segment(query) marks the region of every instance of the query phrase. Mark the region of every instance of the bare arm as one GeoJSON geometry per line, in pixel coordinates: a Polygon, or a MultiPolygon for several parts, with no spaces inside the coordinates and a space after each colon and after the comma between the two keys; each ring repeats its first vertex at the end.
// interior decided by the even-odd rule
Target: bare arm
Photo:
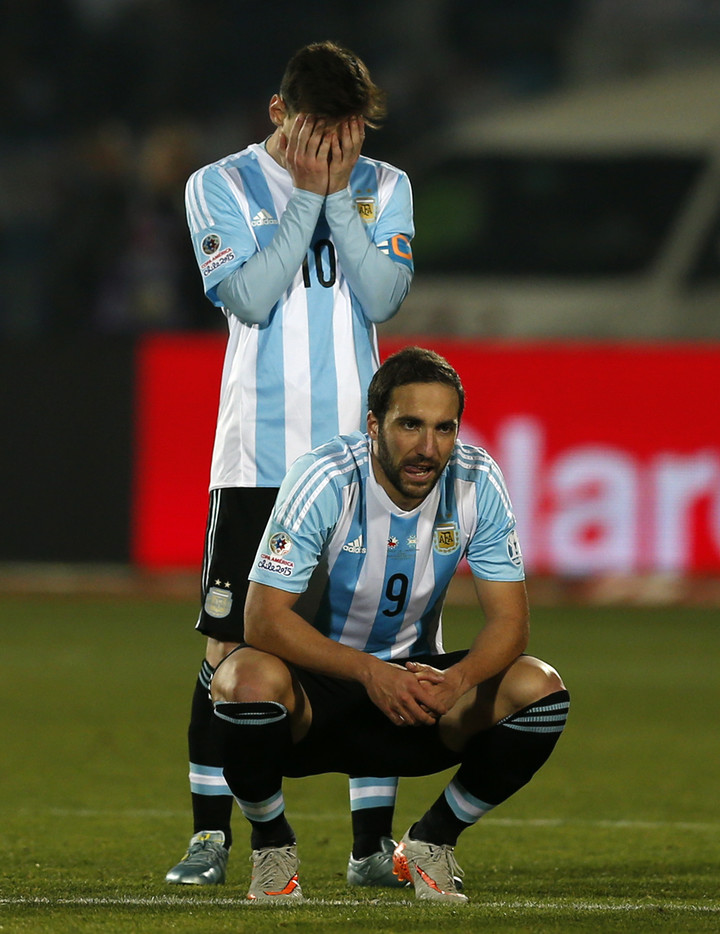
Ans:
{"type": "Polygon", "coordinates": [[[245,607],[245,638],[250,645],[302,668],[361,683],[366,689],[371,700],[396,724],[431,724],[436,718],[426,711],[432,702],[430,694],[432,683],[440,683],[444,677],[443,673],[431,671],[424,673],[422,682],[411,671],[330,639],[320,633],[292,609],[299,595],[251,581],[245,607]]]}
{"type": "MultiPolygon", "coordinates": [[[[444,682],[432,686],[433,700],[432,709],[442,714],[451,709],[462,695],[476,686],[502,672],[524,652],[529,638],[529,614],[526,590],[523,581],[491,581],[474,578],[475,588],[486,623],[474,640],[465,658],[446,670],[444,682]]],[[[424,678],[424,672],[418,672],[418,676],[424,678]]]]}

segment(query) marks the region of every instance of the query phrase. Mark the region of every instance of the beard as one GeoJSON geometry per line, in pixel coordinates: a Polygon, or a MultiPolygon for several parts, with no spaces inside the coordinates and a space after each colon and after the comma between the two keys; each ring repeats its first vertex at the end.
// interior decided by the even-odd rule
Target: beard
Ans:
{"type": "Polygon", "coordinates": [[[441,472],[439,465],[423,460],[411,459],[403,463],[394,463],[381,427],[377,434],[376,457],[386,477],[390,482],[403,496],[420,501],[428,495],[436,484],[441,472]],[[408,466],[427,467],[429,472],[413,482],[403,472],[403,468],[408,466]]]}

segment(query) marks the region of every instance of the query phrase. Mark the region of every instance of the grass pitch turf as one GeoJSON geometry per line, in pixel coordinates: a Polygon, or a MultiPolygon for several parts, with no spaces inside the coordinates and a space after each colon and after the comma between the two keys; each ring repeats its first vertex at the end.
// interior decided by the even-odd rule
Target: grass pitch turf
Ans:
{"type": "MultiPolygon", "coordinates": [[[[305,904],[288,910],[247,905],[244,898],[249,879],[248,836],[238,810],[234,820],[236,837],[226,886],[200,889],[165,885],[163,874],[181,856],[191,832],[185,741],[191,690],[203,651],[202,639],[192,631],[196,605],[183,601],[39,597],[0,598],[0,750],[0,932],[50,934],[81,932],[208,932],[413,932],[720,931],[720,753],[718,749],[720,614],[712,608],[539,608],[534,611],[530,651],[558,666],[572,694],[571,720],[552,758],[530,785],[463,835],[456,850],[471,904],[459,907],[416,904],[412,892],[351,889],[343,881],[350,840],[346,779],[335,774],[286,783],[289,816],[298,834],[305,904]]],[[[394,832],[400,836],[443,787],[448,775],[401,781],[394,832]]],[[[476,624],[472,608],[448,607],[445,626],[448,649],[468,645],[476,624]]]]}

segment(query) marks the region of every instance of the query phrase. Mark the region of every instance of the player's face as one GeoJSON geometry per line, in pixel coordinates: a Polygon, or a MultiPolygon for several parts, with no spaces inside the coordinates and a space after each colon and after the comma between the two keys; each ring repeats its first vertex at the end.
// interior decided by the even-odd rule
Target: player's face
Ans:
{"type": "Polygon", "coordinates": [[[368,431],[373,442],[373,466],[376,479],[395,504],[406,510],[411,510],[421,503],[433,488],[450,458],[457,436],[459,399],[453,387],[440,383],[413,383],[396,388],[393,392],[390,405],[382,424],[370,413],[368,417],[368,431]]]}

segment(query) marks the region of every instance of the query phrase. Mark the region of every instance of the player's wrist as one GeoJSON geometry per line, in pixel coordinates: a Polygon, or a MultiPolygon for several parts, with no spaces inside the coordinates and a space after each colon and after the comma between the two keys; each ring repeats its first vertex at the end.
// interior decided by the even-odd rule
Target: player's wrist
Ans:
{"type": "Polygon", "coordinates": [[[294,180],[294,186],[295,190],[304,191],[324,197],[327,192],[327,180],[309,180],[294,180]]]}
{"type": "Polygon", "coordinates": [[[343,192],[347,192],[348,190],[349,179],[339,179],[334,182],[331,178],[328,187],[328,196],[333,195],[337,195],[343,192]]]}
{"type": "Polygon", "coordinates": [[[479,683],[472,678],[470,672],[466,671],[461,661],[455,665],[445,670],[445,679],[444,686],[452,691],[458,698],[474,687],[479,683]]]}
{"type": "Polygon", "coordinates": [[[296,200],[305,200],[312,203],[323,203],[325,196],[323,193],[316,192],[298,185],[294,185],[293,190],[293,198],[296,200]]]}
{"type": "Polygon", "coordinates": [[[381,674],[384,667],[387,663],[370,654],[363,652],[358,652],[359,658],[358,680],[367,690],[381,674]]]}

